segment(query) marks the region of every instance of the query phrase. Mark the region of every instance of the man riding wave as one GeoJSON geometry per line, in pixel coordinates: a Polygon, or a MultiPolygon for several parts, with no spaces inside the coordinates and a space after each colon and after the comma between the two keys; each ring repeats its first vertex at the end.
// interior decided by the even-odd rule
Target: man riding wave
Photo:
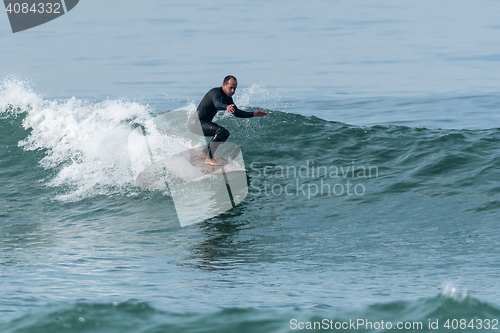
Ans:
{"type": "Polygon", "coordinates": [[[188,128],[193,133],[207,137],[212,137],[208,145],[204,148],[200,154],[200,158],[205,159],[205,164],[216,166],[223,165],[215,160],[214,154],[219,144],[226,141],[230,134],[228,130],[212,121],[219,110],[227,110],[227,112],[241,118],[260,117],[267,115],[267,113],[263,111],[248,112],[238,109],[234,103],[232,97],[237,89],[237,80],[233,75],[229,75],[224,78],[222,87],[213,88],[207,92],[198,107],[196,112],[191,116],[188,122],[188,128]]]}

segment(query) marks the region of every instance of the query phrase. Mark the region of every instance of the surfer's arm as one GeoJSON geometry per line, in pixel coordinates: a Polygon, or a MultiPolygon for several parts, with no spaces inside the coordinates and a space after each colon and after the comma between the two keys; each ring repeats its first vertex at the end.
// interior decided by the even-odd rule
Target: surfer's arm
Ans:
{"type": "Polygon", "coordinates": [[[225,98],[222,96],[214,92],[213,96],[212,101],[214,105],[217,110],[228,110],[226,111],[233,114],[237,117],[244,118],[254,117],[253,112],[249,112],[243,111],[237,108],[233,101],[231,97],[227,98],[228,97],[225,98]],[[224,102],[228,102],[230,104],[225,104],[224,102]]]}
{"type": "Polygon", "coordinates": [[[213,91],[212,94],[212,102],[216,109],[217,110],[226,110],[232,103],[232,99],[230,99],[230,103],[229,104],[225,104],[224,101],[224,97],[217,91],[213,91]]]}
{"type": "Polygon", "coordinates": [[[253,112],[249,112],[238,109],[235,105],[233,114],[237,117],[243,118],[247,118],[254,117],[254,113],[253,112]]]}
{"type": "Polygon", "coordinates": [[[214,98],[213,103],[216,109],[219,110],[226,110],[229,106],[229,104],[224,104],[221,99],[214,98]]]}
{"type": "Polygon", "coordinates": [[[226,108],[226,109],[228,113],[232,113],[234,116],[242,118],[249,118],[254,116],[253,112],[248,112],[238,109],[238,108],[234,103],[232,97],[228,97],[226,100],[229,104],[226,108]]]}
{"type": "Polygon", "coordinates": [[[241,110],[236,107],[236,105],[232,104],[227,108],[228,113],[232,113],[233,114],[237,117],[243,118],[258,117],[266,116],[268,112],[260,111],[260,110],[252,112],[248,112],[241,110]]]}

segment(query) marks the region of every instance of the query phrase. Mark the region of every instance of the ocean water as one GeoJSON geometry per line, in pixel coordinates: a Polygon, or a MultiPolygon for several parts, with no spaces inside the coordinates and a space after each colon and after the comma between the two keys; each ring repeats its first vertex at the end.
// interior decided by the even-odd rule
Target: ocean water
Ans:
{"type": "Polygon", "coordinates": [[[500,29],[497,2],[425,1],[417,3],[392,1],[242,2],[100,2],[89,0],[78,4],[70,13],[39,27],[16,34],[11,33],[6,15],[0,15],[0,276],[0,332],[246,332],[395,331],[470,332],[500,329],[499,277],[500,145],[500,29]],[[218,85],[226,74],[235,74],[240,82],[234,101],[243,109],[268,111],[266,118],[237,119],[220,112],[215,121],[231,131],[230,141],[240,146],[248,171],[249,194],[239,206],[210,219],[181,229],[170,192],[163,190],[149,191],[136,186],[127,143],[133,121],[151,126],[156,118],[169,112],[191,114],[207,90],[218,85]]]}

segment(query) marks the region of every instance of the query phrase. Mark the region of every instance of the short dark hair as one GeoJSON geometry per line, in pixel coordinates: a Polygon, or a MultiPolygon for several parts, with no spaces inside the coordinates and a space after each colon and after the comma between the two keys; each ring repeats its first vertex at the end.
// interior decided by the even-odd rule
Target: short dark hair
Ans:
{"type": "Polygon", "coordinates": [[[230,79],[235,79],[233,80],[237,81],[236,77],[232,75],[229,75],[225,77],[223,82],[224,84],[228,84],[228,83],[230,79]]]}

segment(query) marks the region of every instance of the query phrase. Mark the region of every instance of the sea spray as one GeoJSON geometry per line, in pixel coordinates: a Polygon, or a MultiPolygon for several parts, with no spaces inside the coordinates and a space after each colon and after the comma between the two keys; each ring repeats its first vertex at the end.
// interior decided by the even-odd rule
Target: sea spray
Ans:
{"type": "MultiPolygon", "coordinates": [[[[29,131],[29,135],[18,143],[26,151],[43,151],[44,157],[38,162],[42,168],[54,171],[54,176],[45,184],[60,189],[57,199],[64,201],[73,201],[98,195],[108,195],[112,193],[121,193],[134,186],[135,179],[131,171],[127,140],[128,136],[132,130],[131,123],[140,123],[153,129],[151,111],[147,106],[134,102],[119,100],[110,100],[90,102],[75,98],[52,100],[47,100],[34,93],[25,82],[10,80],[3,83],[0,89],[0,106],[4,117],[22,115],[24,118],[22,124],[23,128],[29,131]]],[[[153,130],[150,134],[161,136],[153,130]]],[[[169,147],[164,147],[167,152],[169,147]]]]}

